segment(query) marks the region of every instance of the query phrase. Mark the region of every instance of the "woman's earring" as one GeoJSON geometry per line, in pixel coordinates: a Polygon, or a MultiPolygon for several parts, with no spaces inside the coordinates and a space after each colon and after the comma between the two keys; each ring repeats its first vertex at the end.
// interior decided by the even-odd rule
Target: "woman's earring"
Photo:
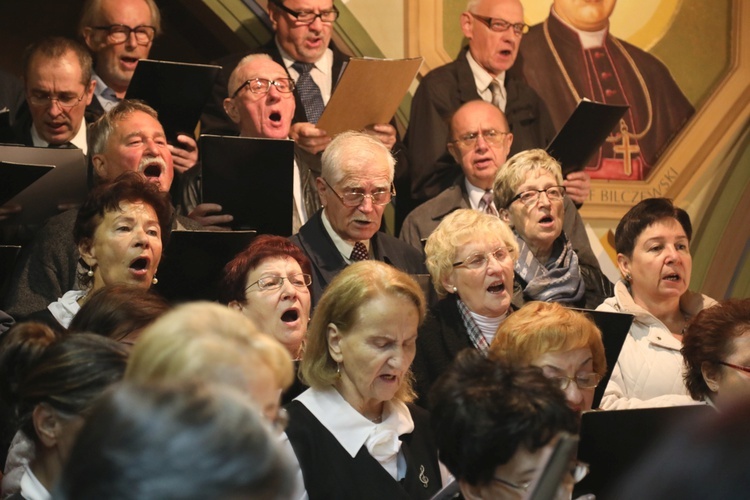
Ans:
{"type": "Polygon", "coordinates": [[[340,363],[337,363],[337,369],[336,374],[337,378],[341,378],[340,367],[340,363]]]}
{"type": "Polygon", "coordinates": [[[457,293],[457,287],[455,286],[454,285],[452,289],[453,293],[457,293]]]}
{"type": "Polygon", "coordinates": [[[156,285],[158,282],[158,280],[156,276],[154,276],[151,281],[152,285],[156,285]]]}
{"type": "Polygon", "coordinates": [[[89,268],[86,273],[86,274],[88,277],[92,277],[94,276],[94,272],[93,269],[89,268]]]}
{"type": "Polygon", "coordinates": [[[625,276],[625,280],[629,282],[633,281],[632,280],[632,275],[630,273],[626,273],[625,276]]]}

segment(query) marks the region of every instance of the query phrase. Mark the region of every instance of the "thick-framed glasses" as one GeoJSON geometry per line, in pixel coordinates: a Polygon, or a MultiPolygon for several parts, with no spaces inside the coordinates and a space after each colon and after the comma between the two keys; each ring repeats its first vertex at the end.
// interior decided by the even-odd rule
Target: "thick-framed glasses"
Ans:
{"type": "Polygon", "coordinates": [[[578,375],[574,377],[560,376],[547,377],[557,384],[560,389],[564,391],[568,388],[571,382],[574,382],[580,390],[589,389],[593,389],[597,387],[602,378],[599,374],[593,372],[588,374],[578,375]]]}
{"type": "Polygon", "coordinates": [[[536,204],[539,200],[541,193],[545,193],[549,201],[561,201],[566,193],[566,188],[563,186],[552,186],[545,189],[537,190],[534,189],[521,192],[513,197],[509,202],[506,207],[507,208],[517,200],[520,200],[524,205],[529,206],[536,204]]]}
{"type": "Polygon", "coordinates": [[[312,275],[302,273],[285,276],[265,276],[247,286],[245,289],[246,292],[250,290],[253,286],[257,286],[260,290],[276,290],[281,288],[285,280],[298,289],[304,289],[312,284],[312,275]]]}
{"type": "Polygon", "coordinates": [[[722,361],[717,361],[717,363],[734,369],[740,371],[750,374],[750,367],[738,365],[722,361]]]}
{"type": "Polygon", "coordinates": [[[489,144],[496,146],[501,146],[509,132],[504,132],[491,129],[485,130],[465,134],[453,140],[452,143],[467,148],[473,148],[476,144],[477,141],[480,136],[489,144]]]}
{"type": "Polygon", "coordinates": [[[72,93],[63,93],[56,95],[33,91],[26,96],[30,105],[42,107],[51,106],[53,102],[57,102],[58,106],[67,110],[77,106],[82,100],[86,93],[85,89],[84,92],[79,96],[72,93]]]}
{"type": "Polygon", "coordinates": [[[255,78],[246,81],[232,94],[232,98],[235,98],[243,89],[248,88],[252,94],[266,94],[269,92],[272,85],[281,93],[291,93],[296,89],[294,81],[289,78],[280,78],[276,80],[270,80],[262,78],[255,78]]]}
{"type": "Polygon", "coordinates": [[[524,23],[511,23],[500,18],[493,18],[480,16],[470,12],[471,16],[484,24],[491,30],[495,32],[504,32],[511,28],[512,28],[516,35],[522,35],[528,33],[530,26],[524,23]]]}
{"type": "Polygon", "coordinates": [[[396,194],[395,187],[391,184],[390,190],[379,190],[369,194],[364,193],[360,191],[354,190],[347,191],[342,195],[337,192],[326,179],[323,179],[326,184],[331,190],[341,201],[343,205],[351,208],[360,206],[363,202],[365,198],[370,198],[374,205],[387,205],[396,194]]]}
{"type": "MultiPolygon", "coordinates": [[[[587,463],[576,461],[570,471],[571,476],[574,484],[577,484],[587,476],[589,472],[589,466],[587,463]]],[[[492,479],[513,489],[523,492],[527,492],[533,481],[528,481],[521,483],[516,483],[497,477],[493,477],[492,479]]]]}
{"type": "Polygon", "coordinates": [[[317,14],[311,11],[299,12],[290,9],[283,4],[283,0],[270,0],[270,2],[285,12],[294,17],[298,25],[308,25],[313,23],[318,17],[324,23],[332,24],[338,18],[339,12],[334,5],[331,10],[322,11],[317,14]]]}
{"type": "Polygon", "coordinates": [[[93,29],[107,32],[107,38],[110,43],[115,44],[123,43],[130,38],[131,33],[134,33],[137,44],[142,45],[148,45],[154,38],[156,30],[153,26],[141,25],[131,28],[128,26],[120,24],[112,24],[114,25],[102,26],[95,26],[93,29]]]}
{"type": "Polygon", "coordinates": [[[503,262],[510,258],[513,250],[512,248],[500,247],[490,252],[484,253],[476,253],[470,254],[467,258],[462,261],[453,263],[453,268],[462,267],[469,269],[483,269],[488,265],[490,256],[494,257],[499,262],[503,262]]]}

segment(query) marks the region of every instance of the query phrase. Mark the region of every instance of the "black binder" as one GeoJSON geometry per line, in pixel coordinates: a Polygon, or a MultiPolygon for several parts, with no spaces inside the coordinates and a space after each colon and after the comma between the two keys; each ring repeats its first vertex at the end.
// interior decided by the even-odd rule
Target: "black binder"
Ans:
{"type": "Polygon", "coordinates": [[[194,132],[204,107],[210,95],[216,78],[221,68],[220,66],[143,59],[138,62],[125,96],[128,99],[139,99],[147,103],[159,113],[159,119],[165,131],[168,142],[174,144],[179,133],[194,137],[194,132]]]}
{"type": "Polygon", "coordinates": [[[202,135],[200,139],[200,151],[202,163],[202,202],[207,203],[219,203],[223,208],[223,213],[231,214],[234,218],[231,227],[235,230],[255,230],[260,234],[272,234],[289,237],[292,233],[293,195],[294,141],[288,140],[202,135]]]}
{"type": "Polygon", "coordinates": [[[585,100],[581,100],[569,118],[545,150],[561,164],[563,177],[567,176],[571,172],[583,170],[591,158],[604,142],[630,106],[611,105],[585,100]]]}

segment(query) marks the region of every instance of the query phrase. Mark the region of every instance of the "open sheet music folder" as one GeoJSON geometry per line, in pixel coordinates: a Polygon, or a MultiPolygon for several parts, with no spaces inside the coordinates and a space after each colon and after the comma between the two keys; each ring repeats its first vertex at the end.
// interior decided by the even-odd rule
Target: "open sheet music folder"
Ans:
{"type": "MultiPolygon", "coordinates": [[[[61,212],[58,207],[80,205],[85,200],[88,190],[88,178],[87,165],[82,151],[76,148],[72,149],[35,147],[11,145],[0,145],[0,161],[10,164],[34,166],[47,172],[10,199],[9,203],[20,205],[23,210],[7,221],[13,224],[41,225],[50,217],[61,212]]],[[[6,176],[0,176],[0,182],[5,182],[6,176]]],[[[11,170],[17,167],[7,166],[11,170]]]]}
{"type": "Polygon", "coordinates": [[[605,141],[630,106],[624,106],[612,105],[585,100],[579,102],[576,108],[566,122],[545,150],[561,164],[564,177],[572,172],[583,170],[592,157],[605,141]]]}
{"type": "Polygon", "coordinates": [[[160,121],[170,143],[175,143],[177,135],[182,133],[192,137],[204,107],[211,93],[214,82],[221,68],[220,66],[142,59],[138,63],[126,93],[126,98],[143,100],[158,112],[160,121]]]}
{"type": "Polygon", "coordinates": [[[217,203],[223,207],[223,213],[231,214],[234,218],[231,227],[235,230],[255,230],[260,234],[274,234],[289,237],[292,233],[293,200],[294,142],[290,140],[201,135],[200,140],[200,151],[202,163],[202,202],[207,203],[217,203]]]}

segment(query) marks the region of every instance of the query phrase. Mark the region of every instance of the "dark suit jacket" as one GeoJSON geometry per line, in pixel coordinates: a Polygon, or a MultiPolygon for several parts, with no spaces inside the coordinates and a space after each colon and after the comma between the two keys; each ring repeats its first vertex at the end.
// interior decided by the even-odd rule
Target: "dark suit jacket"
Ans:
{"type": "MultiPolygon", "coordinates": [[[[223,67],[214,84],[211,96],[205,107],[201,120],[201,132],[206,134],[229,135],[239,135],[239,129],[226,114],[223,107],[223,101],[227,96],[227,86],[230,75],[242,58],[250,54],[259,53],[266,53],[277,63],[285,67],[283,60],[274,39],[263,46],[251,51],[230,54],[214,62],[223,67]]],[[[332,73],[335,79],[332,87],[334,89],[342,70],[343,64],[349,60],[349,56],[340,51],[333,43],[329,47],[333,53],[333,60],[332,73]]],[[[295,91],[295,101],[296,105],[293,123],[308,121],[299,93],[295,91]]]]}
{"type": "MultiPolygon", "coordinates": [[[[468,48],[464,48],[455,61],[430,71],[422,80],[412,100],[410,123],[406,136],[411,177],[411,192],[413,197],[420,201],[425,201],[435,196],[448,187],[460,173],[460,168],[447,151],[446,144],[449,137],[449,121],[452,115],[460,106],[469,101],[480,99],[466,55],[468,48]]],[[[509,70],[506,74],[505,86],[507,94],[506,116],[514,137],[510,155],[529,149],[546,147],[554,136],[555,130],[544,102],[539,97],[522,79],[509,70]]]]}
{"type": "MultiPolygon", "coordinates": [[[[322,219],[322,209],[313,215],[297,234],[291,237],[291,241],[303,250],[311,262],[313,275],[312,292],[312,301],[313,307],[317,304],[324,290],[337,274],[348,265],[325,230],[322,219]]],[[[405,243],[385,233],[378,231],[370,240],[371,252],[375,260],[382,261],[410,274],[423,274],[427,273],[421,253],[416,249],[405,243]]]]}

